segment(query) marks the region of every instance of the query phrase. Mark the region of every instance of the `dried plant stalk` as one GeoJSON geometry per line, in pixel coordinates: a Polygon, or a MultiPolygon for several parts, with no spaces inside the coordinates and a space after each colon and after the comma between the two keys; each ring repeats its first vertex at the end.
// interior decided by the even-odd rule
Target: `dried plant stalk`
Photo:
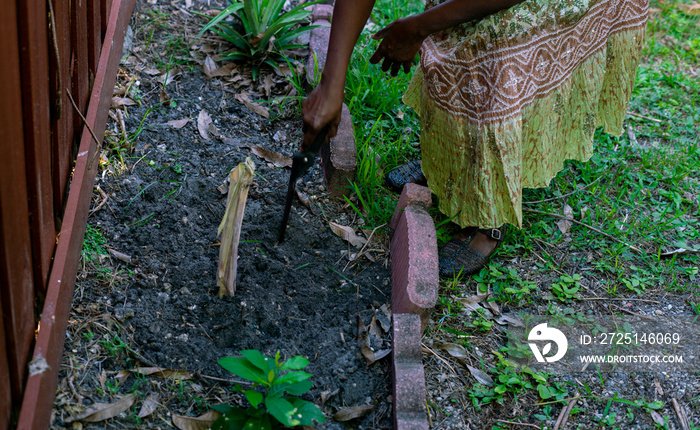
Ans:
{"type": "Polygon", "coordinates": [[[221,241],[217,274],[217,284],[219,288],[219,299],[225,295],[234,296],[236,281],[238,248],[245,206],[249,189],[254,177],[255,166],[250,158],[246,158],[245,162],[239,164],[230,174],[230,181],[226,209],[217,233],[221,235],[221,241]]]}

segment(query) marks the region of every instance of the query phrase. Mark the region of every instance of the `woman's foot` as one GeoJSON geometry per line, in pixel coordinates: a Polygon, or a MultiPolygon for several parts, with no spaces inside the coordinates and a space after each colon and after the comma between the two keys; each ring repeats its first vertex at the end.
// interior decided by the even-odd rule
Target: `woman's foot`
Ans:
{"type": "Polygon", "coordinates": [[[440,251],[439,256],[439,274],[441,278],[451,278],[459,274],[470,275],[477,273],[484,267],[502,240],[503,238],[502,229],[478,229],[474,227],[468,227],[458,232],[440,251]]]}
{"type": "Polygon", "coordinates": [[[401,192],[405,184],[410,183],[415,183],[421,185],[427,185],[427,180],[423,174],[421,168],[421,160],[415,160],[394,169],[387,174],[385,178],[385,183],[387,187],[397,192],[401,192]]]}

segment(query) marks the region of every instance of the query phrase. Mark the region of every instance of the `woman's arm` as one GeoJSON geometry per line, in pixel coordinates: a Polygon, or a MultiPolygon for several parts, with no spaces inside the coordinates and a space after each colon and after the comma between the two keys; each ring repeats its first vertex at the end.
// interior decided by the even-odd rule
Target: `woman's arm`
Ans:
{"type": "Polygon", "coordinates": [[[374,5],[375,0],[336,0],[332,18],[332,23],[326,62],[318,85],[303,102],[303,123],[304,139],[301,147],[302,151],[309,148],[321,129],[328,125],[328,138],[335,136],[340,119],[346,78],[349,63],[354,47],[374,5]]]}
{"type": "Polygon", "coordinates": [[[431,34],[443,30],[477,19],[510,7],[524,0],[449,0],[422,13],[394,21],[374,35],[374,39],[383,39],[374,55],[370,58],[370,62],[377,63],[383,60],[382,70],[387,71],[391,68],[391,74],[396,76],[401,67],[407,73],[424,39],[431,34]]]}

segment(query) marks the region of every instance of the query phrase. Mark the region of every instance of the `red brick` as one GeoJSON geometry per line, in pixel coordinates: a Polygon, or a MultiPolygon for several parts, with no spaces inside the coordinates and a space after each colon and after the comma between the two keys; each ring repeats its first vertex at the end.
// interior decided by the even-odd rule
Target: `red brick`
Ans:
{"type": "Polygon", "coordinates": [[[425,430],[429,429],[427,417],[425,377],[421,354],[421,322],[419,316],[412,314],[398,314],[394,312],[392,319],[393,352],[392,356],[393,378],[394,429],[399,430],[425,430]]]}
{"type": "Polygon", "coordinates": [[[337,196],[349,195],[350,191],[348,187],[355,178],[357,164],[355,139],[351,115],[347,106],[344,103],[342,111],[341,121],[338,127],[337,135],[330,140],[330,144],[321,146],[321,161],[325,179],[326,187],[331,194],[337,196]]]}
{"type": "Polygon", "coordinates": [[[429,316],[437,300],[438,292],[438,255],[436,233],[433,221],[424,208],[416,204],[409,204],[400,214],[391,242],[392,296],[392,311],[398,313],[413,313],[420,316],[422,331],[425,330],[429,316]]]}
{"type": "Polygon", "coordinates": [[[432,205],[432,195],[430,191],[427,187],[412,183],[409,183],[404,186],[395,210],[389,225],[392,230],[395,230],[401,213],[402,213],[409,204],[418,204],[423,206],[426,210],[432,205]]]}

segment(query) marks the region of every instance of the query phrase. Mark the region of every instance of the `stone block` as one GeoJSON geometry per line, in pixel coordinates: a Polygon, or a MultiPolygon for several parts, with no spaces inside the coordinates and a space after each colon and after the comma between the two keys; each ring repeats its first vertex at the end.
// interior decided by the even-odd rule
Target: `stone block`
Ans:
{"type": "Polygon", "coordinates": [[[328,145],[322,145],[320,153],[326,187],[331,194],[335,196],[349,195],[350,191],[348,187],[355,178],[357,162],[355,139],[351,115],[347,106],[343,104],[341,121],[338,127],[337,135],[331,139],[328,145]]]}
{"type": "Polygon", "coordinates": [[[402,213],[409,204],[415,204],[422,205],[426,210],[432,205],[432,195],[430,191],[427,187],[412,183],[404,185],[402,192],[389,225],[391,230],[395,230],[401,213],[402,213]]]}
{"type": "Polygon", "coordinates": [[[421,322],[419,316],[414,314],[398,314],[394,312],[392,318],[392,329],[393,349],[392,353],[393,381],[394,429],[399,430],[429,430],[427,417],[425,377],[421,353],[421,322]]]}

